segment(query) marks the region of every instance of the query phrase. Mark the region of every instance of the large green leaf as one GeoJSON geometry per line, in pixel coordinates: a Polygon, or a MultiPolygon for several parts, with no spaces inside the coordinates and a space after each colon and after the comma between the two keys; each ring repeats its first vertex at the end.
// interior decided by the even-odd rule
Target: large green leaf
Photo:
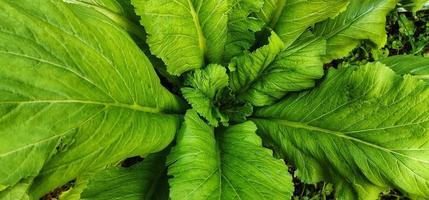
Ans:
{"type": "Polygon", "coordinates": [[[385,58],[381,60],[380,61],[388,66],[397,73],[402,75],[405,74],[410,74],[427,82],[429,82],[429,58],[425,57],[418,56],[404,55],[400,55],[396,56],[393,56],[385,58]]]}
{"type": "Polygon", "coordinates": [[[228,76],[224,67],[216,64],[209,64],[206,68],[202,69],[198,69],[188,76],[185,82],[186,87],[181,89],[182,93],[185,98],[192,106],[192,108],[208,121],[210,125],[214,126],[218,126],[219,122],[226,123],[228,122],[228,117],[222,114],[215,103],[217,102],[217,98],[220,96],[222,89],[228,86],[228,76]]]}
{"type": "Polygon", "coordinates": [[[237,93],[239,98],[258,106],[269,105],[280,99],[289,92],[303,90],[314,86],[315,80],[320,78],[323,74],[323,65],[322,58],[325,54],[326,46],[326,42],[306,31],[292,46],[282,50],[284,44],[274,32],[269,40],[269,44],[260,48],[254,52],[246,54],[243,56],[235,58],[230,65],[233,71],[231,74],[231,87],[237,93]]]}
{"type": "MultiPolygon", "coordinates": [[[[131,4],[131,0],[64,0],[65,2],[70,3],[76,4],[82,6],[88,7],[93,9],[105,16],[106,23],[114,23],[130,33],[130,35],[136,40],[134,40],[148,57],[153,64],[159,75],[163,76],[168,82],[178,85],[179,81],[177,76],[170,75],[167,71],[166,67],[162,60],[153,55],[150,51],[149,46],[145,43],[146,39],[146,34],[143,27],[139,25],[139,21],[140,17],[137,16],[134,11],[134,8],[131,4]]],[[[73,10],[76,12],[83,12],[80,14],[85,14],[89,9],[82,9],[78,6],[73,10]]],[[[91,12],[86,14],[89,17],[95,17],[91,12]]],[[[95,22],[96,27],[98,22],[95,22]]]]}
{"type": "Polygon", "coordinates": [[[29,200],[29,195],[28,197],[27,191],[31,184],[31,179],[23,179],[21,182],[11,187],[4,191],[0,192],[0,199],[3,200],[29,200]]]}
{"type": "Polygon", "coordinates": [[[206,59],[211,63],[217,63],[221,61],[227,37],[228,15],[228,0],[132,0],[133,4],[136,8],[137,14],[141,16],[141,24],[145,27],[148,37],[147,41],[153,53],[159,57],[166,63],[168,72],[175,75],[179,75],[186,71],[204,66],[206,59]]]}
{"type": "Polygon", "coordinates": [[[389,11],[395,7],[397,0],[351,0],[345,12],[343,12],[333,19],[326,20],[315,25],[314,32],[318,36],[327,40],[327,54],[324,59],[326,63],[334,59],[340,58],[345,56],[352,50],[362,41],[367,40],[369,41],[378,48],[381,48],[386,42],[387,38],[385,28],[386,16],[389,11]]]}
{"type": "Polygon", "coordinates": [[[300,0],[286,0],[282,9],[281,5],[276,7],[276,12],[280,12],[278,18],[272,17],[275,19],[271,19],[269,24],[276,32],[279,36],[285,42],[285,46],[289,46],[291,44],[309,27],[313,25],[318,22],[334,17],[347,8],[348,0],[308,0],[304,1],[300,0]]]}
{"type": "Polygon", "coordinates": [[[186,115],[184,124],[177,138],[177,145],[173,149],[167,160],[169,166],[168,173],[172,177],[169,181],[171,189],[170,198],[175,199],[260,199],[288,199],[291,197],[293,188],[291,178],[287,171],[287,167],[283,162],[272,157],[272,152],[262,147],[260,138],[255,134],[256,126],[251,122],[247,122],[229,127],[224,129],[213,130],[213,128],[205,124],[198,116],[195,111],[190,110],[186,115]]]}
{"type": "Polygon", "coordinates": [[[257,124],[261,135],[276,146],[288,161],[292,162],[298,169],[297,174],[299,178],[306,182],[313,183],[324,180],[336,183],[336,190],[338,199],[376,199],[380,192],[390,187],[398,188],[404,192],[424,196],[429,196],[429,114],[429,86],[424,82],[408,75],[404,77],[395,74],[391,69],[380,63],[375,63],[360,67],[352,67],[338,70],[334,69],[330,70],[325,80],[316,88],[310,91],[292,95],[277,104],[257,110],[253,121],[257,124]]]}
{"type": "Polygon", "coordinates": [[[108,199],[123,200],[157,199],[168,199],[168,185],[165,165],[166,152],[161,152],[156,154],[152,154],[145,158],[143,162],[129,168],[111,168],[100,172],[91,178],[81,196],[81,200],[104,200],[108,199]]]}
{"type": "Polygon", "coordinates": [[[179,117],[171,114],[181,110],[180,100],[163,88],[150,63],[126,32],[92,9],[79,6],[81,10],[88,9],[84,12],[75,12],[75,7],[61,1],[5,0],[0,2],[0,79],[0,190],[16,185],[22,178],[37,177],[30,190],[34,198],[39,197],[48,191],[73,179],[82,173],[96,170],[127,157],[137,155],[144,155],[161,150],[170,143],[179,124],[179,117]]]}
{"type": "MultiPolygon", "coordinates": [[[[138,16],[134,13],[134,9],[131,4],[131,0],[62,0],[65,2],[79,5],[88,7],[94,9],[104,15],[115,23],[129,32],[135,36],[139,38],[139,40],[145,40],[146,36],[143,28],[137,25],[139,20],[138,16]]],[[[75,9],[76,12],[85,11],[87,9],[75,9]]]]}

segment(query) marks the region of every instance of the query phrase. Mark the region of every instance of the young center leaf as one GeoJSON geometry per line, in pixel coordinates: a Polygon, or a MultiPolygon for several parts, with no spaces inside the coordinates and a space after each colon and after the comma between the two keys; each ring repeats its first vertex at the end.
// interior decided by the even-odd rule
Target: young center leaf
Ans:
{"type": "Polygon", "coordinates": [[[325,54],[326,46],[326,41],[315,36],[309,32],[304,33],[294,44],[283,50],[284,44],[276,34],[272,31],[268,44],[251,53],[247,53],[242,56],[234,58],[229,66],[231,70],[230,81],[230,86],[236,93],[238,98],[257,106],[269,105],[277,101],[289,92],[303,90],[314,86],[316,80],[323,76],[323,63],[322,58],[325,54]]]}
{"type": "Polygon", "coordinates": [[[209,63],[220,63],[222,58],[227,37],[228,15],[228,0],[131,0],[136,9],[137,14],[141,17],[141,23],[148,34],[147,42],[150,47],[151,52],[163,60],[167,67],[168,72],[174,75],[179,75],[186,71],[202,67],[209,63]]]}
{"type": "Polygon", "coordinates": [[[339,69],[331,69],[321,85],[310,91],[292,95],[284,100],[274,105],[257,110],[253,120],[258,126],[261,136],[280,149],[288,161],[292,162],[297,168],[297,176],[306,183],[314,183],[324,180],[336,183],[336,194],[339,199],[376,199],[381,191],[384,191],[390,187],[397,188],[406,193],[423,196],[429,196],[429,117],[428,112],[429,98],[429,85],[422,81],[409,75],[403,77],[396,74],[390,69],[381,63],[371,63],[364,66],[339,69]]]}
{"type": "Polygon", "coordinates": [[[230,86],[232,90],[236,94],[239,99],[243,101],[248,102],[254,105],[259,105],[263,104],[264,99],[257,97],[254,95],[251,87],[255,81],[259,80],[259,77],[264,73],[266,69],[273,61],[276,57],[279,52],[284,48],[284,45],[280,38],[273,32],[271,32],[271,35],[268,40],[268,44],[258,49],[253,52],[247,52],[241,56],[236,57],[232,59],[228,67],[231,71],[230,76],[230,86]]]}
{"type": "Polygon", "coordinates": [[[273,158],[271,151],[263,147],[261,140],[256,134],[256,126],[251,122],[247,122],[220,129],[215,130],[201,120],[195,111],[191,110],[186,114],[184,123],[177,138],[177,143],[170,154],[167,159],[168,169],[170,188],[170,195],[171,199],[279,199],[287,199],[291,198],[293,187],[291,177],[287,171],[287,167],[283,161],[273,158]]]}
{"type": "Polygon", "coordinates": [[[167,113],[179,113],[182,108],[180,100],[161,86],[160,82],[149,61],[125,31],[112,23],[103,15],[90,8],[79,6],[80,12],[75,12],[76,6],[58,1],[6,0],[0,2],[0,41],[10,41],[0,43],[0,142],[0,190],[11,188],[23,179],[34,179],[30,191],[32,198],[38,198],[56,187],[66,183],[81,174],[97,170],[131,156],[148,154],[165,148],[172,140],[179,125],[180,118],[176,115],[167,113]]]}
{"type": "Polygon", "coordinates": [[[228,86],[228,76],[224,67],[216,64],[212,64],[203,69],[198,69],[189,75],[185,81],[185,87],[181,89],[182,93],[184,97],[191,105],[194,110],[208,121],[210,125],[214,126],[218,126],[219,122],[226,124],[228,121],[228,117],[221,113],[217,105],[215,105],[219,96],[224,88],[228,86]]]}

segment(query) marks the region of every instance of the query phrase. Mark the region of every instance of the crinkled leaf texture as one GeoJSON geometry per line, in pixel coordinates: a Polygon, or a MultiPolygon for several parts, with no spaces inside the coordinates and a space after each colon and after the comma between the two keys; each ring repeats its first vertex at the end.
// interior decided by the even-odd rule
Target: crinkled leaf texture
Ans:
{"type": "Polygon", "coordinates": [[[258,16],[276,30],[271,33],[268,43],[253,52],[248,52],[241,56],[233,58],[229,65],[232,72],[230,78],[230,84],[238,99],[249,102],[253,105],[258,106],[270,105],[278,101],[288,93],[294,91],[299,91],[313,87],[316,80],[323,76],[323,64],[346,55],[363,40],[369,40],[378,47],[383,46],[386,40],[384,27],[386,13],[395,6],[395,0],[377,0],[353,1],[349,3],[345,1],[278,1],[266,1],[262,10],[258,16]],[[314,26],[311,31],[306,31],[307,27],[314,26]],[[308,5],[314,3],[313,7],[308,5]]]}
{"type": "Polygon", "coordinates": [[[410,74],[427,82],[429,82],[429,58],[427,57],[416,56],[406,55],[399,55],[397,56],[393,56],[385,58],[381,60],[380,61],[388,66],[397,73],[400,74],[410,74]]]}
{"type": "Polygon", "coordinates": [[[327,76],[321,85],[310,91],[292,95],[284,100],[274,105],[257,110],[256,115],[253,121],[257,124],[261,135],[280,150],[284,155],[286,159],[296,165],[298,177],[309,184],[324,180],[336,183],[336,194],[339,199],[376,199],[380,192],[390,187],[398,188],[406,193],[418,195],[425,197],[429,196],[429,114],[429,86],[423,81],[408,75],[403,77],[396,74],[390,69],[381,63],[370,64],[364,66],[330,70],[327,76]]]}
{"type": "Polygon", "coordinates": [[[165,160],[167,151],[163,151],[163,152],[152,154],[145,158],[144,161],[129,168],[111,168],[100,172],[94,175],[88,182],[87,186],[81,195],[81,200],[104,200],[108,199],[123,200],[157,199],[168,199],[168,185],[166,173],[165,160]]]}
{"type": "Polygon", "coordinates": [[[191,104],[193,109],[200,115],[208,121],[210,125],[214,126],[218,126],[219,122],[227,124],[228,120],[227,116],[221,113],[217,106],[215,104],[217,99],[216,99],[224,88],[228,86],[228,76],[224,67],[220,65],[214,64],[209,64],[206,68],[202,69],[196,69],[193,73],[189,75],[185,81],[185,85],[188,86],[181,89],[183,95],[187,101],[191,104]]]}
{"type": "Polygon", "coordinates": [[[171,192],[170,195],[171,199],[246,199],[287,199],[291,198],[293,187],[291,177],[287,171],[287,167],[283,161],[272,157],[272,152],[266,148],[262,147],[261,140],[256,134],[256,126],[250,121],[225,128],[215,130],[201,120],[195,111],[191,110],[186,114],[184,123],[178,135],[176,145],[167,159],[168,169],[168,175],[172,177],[169,180],[171,192]]]}
{"type": "Polygon", "coordinates": [[[152,53],[161,58],[167,66],[168,72],[174,75],[178,75],[190,70],[203,67],[206,63],[206,60],[212,63],[218,63],[221,61],[227,37],[228,17],[228,0],[132,0],[133,4],[136,8],[137,14],[141,16],[141,23],[148,34],[147,42],[150,47],[152,53]]]}
{"type": "Polygon", "coordinates": [[[20,0],[22,1],[5,0],[0,2],[0,79],[0,155],[0,191],[24,183],[29,178],[34,180],[29,191],[33,198],[37,198],[49,191],[85,173],[98,170],[124,158],[139,155],[144,155],[164,149],[173,139],[181,119],[176,115],[166,113],[178,113],[182,110],[181,101],[161,86],[160,82],[149,61],[125,31],[112,23],[103,15],[90,8],[68,4],[56,0],[46,1],[20,0]]]}
{"type": "Polygon", "coordinates": [[[229,65],[231,71],[230,80],[230,86],[236,93],[238,98],[257,106],[269,105],[279,100],[289,92],[303,90],[314,86],[316,79],[323,77],[323,65],[322,58],[325,54],[325,50],[326,44],[325,40],[319,38],[308,32],[304,33],[294,44],[285,49],[282,40],[272,31],[268,44],[251,53],[247,53],[242,56],[234,58],[229,65]]]}
{"type": "Polygon", "coordinates": [[[244,51],[249,49],[255,41],[255,32],[260,31],[265,23],[261,19],[255,16],[257,12],[261,9],[264,4],[264,0],[229,0],[231,10],[228,16],[228,27],[227,40],[225,46],[224,61],[228,62],[232,58],[239,55],[244,51]]]}

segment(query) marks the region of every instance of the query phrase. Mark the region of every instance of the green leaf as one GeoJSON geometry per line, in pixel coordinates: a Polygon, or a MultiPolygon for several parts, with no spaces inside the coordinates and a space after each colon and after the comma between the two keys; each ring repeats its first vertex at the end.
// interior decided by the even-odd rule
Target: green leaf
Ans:
{"type": "Polygon", "coordinates": [[[218,63],[221,61],[227,37],[228,15],[228,4],[227,0],[177,0],[173,1],[169,0],[131,0],[136,9],[137,14],[141,16],[141,22],[148,34],[147,42],[150,47],[152,52],[159,57],[166,63],[168,72],[174,75],[179,75],[186,71],[203,67],[206,59],[211,63],[218,63]]]}
{"type": "Polygon", "coordinates": [[[427,1],[428,0],[401,0],[400,2],[406,7],[410,7],[412,11],[413,12],[415,13],[416,12],[423,8],[423,7],[427,1]]]}
{"type": "Polygon", "coordinates": [[[237,104],[234,105],[232,104],[226,106],[222,109],[222,113],[225,113],[231,121],[235,122],[239,122],[241,123],[246,121],[247,119],[247,117],[251,116],[253,113],[253,106],[249,103],[244,103],[243,105],[237,104]]]}
{"type": "Polygon", "coordinates": [[[388,66],[397,73],[402,75],[406,74],[410,74],[427,82],[429,82],[429,58],[425,57],[418,56],[404,55],[399,55],[397,56],[393,56],[382,59],[380,61],[388,66]]]}
{"type": "Polygon", "coordinates": [[[228,118],[220,112],[216,104],[216,97],[218,97],[223,88],[228,87],[228,76],[224,67],[220,65],[214,64],[209,64],[206,68],[202,69],[198,69],[188,76],[185,82],[185,85],[190,87],[185,87],[181,89],[182,93],[185,98],[192,106],[192,108],[196,111],[208,121],[210,125],[214,126],[218,126],[218,122],[226,123],[228,122],[228,118]]]}
{"type": "Polygon", "coordinates": [[[281,160],[273,159],[271,151],[262,147],[261,140],[255,133],[257,127],[251,122],[247,122],[229,127],[224,129],[213,130],[213,128],[205,124],[198,116],[195,111],[190,110],[186,115],[184,124],[181,129],[177,139],[177,144],[173,149],[167,160],[169,166],[168,173],[172,177],[169,181],[171,190],[170,197],[173,199],[221,199],[288,199],[291,197],[293,188],[291,177],[287,171],[287,167],[281,160]]]}
{"type": "Polygon", "coordinates": [[[6,0],[0,2],[0,97],[0,163],[0,185],[10,188],[24,178],[36,177],[30,191],[33,198],[37,198],[49,191],[75,178],[84,172],[96,171],[110,164],[131,156],[148,154],[165,148],[172,140],[179,125],[180,118],[176,115],[167,113],[179,113],[182,109],[182,102],[161,86],[160,82],[150,63],[126,32],[112,23],[107,23],[106,17],[92,9],[83,7],[87,12],[75,12],[75,6],[54,0],[41,2],[29,0],[16,1],[6,0]]]}
{"type": "MultiPolygon", "coordinates": [[[[141,40],[145,40],[146,36],[143,28],[138,25],[138,16],[134,13],[134,9],[132,5],[130,0],[62,0],[65,2],[91,8],[97,11],[105,16],[113,22],[127,31],[137,37],[141,40]]],[[[81,9],[79,6],[74,12],[84,12],[88,9],[81,9]]]]}
{"type": "Polygon", "coordinates": [[[89,181],[94,174],[95,173],[90,173],[83,176],[81,176],[77,177],[73,184],[71,188],[70,188],[66,191],[64,191],[60,194],[59,199],[64,200],[80,200],[81,198],[81,194],[85,188],[86,188],[89,181]]]}
{"type": "Polygon", "coordinates": [[[319,79],[324,75],[322,56],[325,56],[326,46],[326,41],[320,39],[308,32],[306,32],[291,46],[278,54],[276,58],[265,70],[259,77],[258,81],[255,81],[248,91],[249,95],[247,99],[254,99],[255,105],[260,106],[272,104],[284,97],[288,92],[299,91],[313,87],[315,84],[315,80],[319,79]]]}
{"type": "Polygon", "coordinates": [[[341,12],[345,10],[348,4],[348,0],[308,0],[304,1],[300,0],[286,0],[285,4],[283,8],[278,7],[275,9],[282,9],[278,19],[272,19],[270,25],[284,42],[285,42],[285,46],[289,46],[291,44],[309,27],[313,25],[318,22],[325,20],[329,18],[333,18],[341,12]]]}
{"type": "Polygon", "coordinates": [[[277,23],[278,19],[282,13],[287,1],[288,0],[264,0],[264,4],[261,10],[257,15],[260,18],[268,25],[274,24],[272,25],[274,25],[277,23]]]}
{"type": "Polygon", "coordinates": [[[261,0],[231,0],[230,4],[232,8],[228,16],[228,30],[227,39],[225,47],[224,58],[227,62],[233,57],[240,55],[244,51],[249,49],[255,41],[255,32],[260,31],[265,23],[262,20],[254,16],[262,7],[265,1],[261,0]]]}
{"type": "Polygon", "coordinates": [[[327,40],[327,54],[324,58],[325,63],[327,63],[334,59],[340,58],[345,56],[352,50],[362,41],[367,40],[371,42],[375,47],[380,48],[385,45],[387,38],[385,28],[386,16],[389,11],[394,8],[396,4],[396,0],[352,0],[345,11],[338,15],[336,18],[327,20],[316,24],[314,28],[314,33],[319,36],[327,40]]]}
{"type": "Polygon", "coordinates": [[[256,116],[253,120],[257,125],[263,138],[280,149],[285,158],[297,167],[297,176],[306,183],[314,183],[325,180],[335,183],[338,199],[377,199],[379,193],[390,187],[397,188],[407,193],[425,196],[429,196],[429,117],[428,112],[429,98],[429,88],[426,83],[411,76],[400,76],[381,63],[371,63],[364,66],[330,70],[325,80],[316,88],[310,91],[292,95],[277,104],[257,110],[256,116]]]}
{"type": "Polygon", "coordinates": [[[7,189],[8,190],[2,191],[0,193],[0,199],[3,200],[29,200],[29,195],[28,197],[27,191],[31,184],[31,179],[23,179],[23,180],[14,186],[7,189]]]}
{"type": "MultiPolygon", "coordinates": [[[[101,14],[105,16],[106,23],[114,23],[130,33],[136,43],[143,51],[149,59],[154,66],[158,73],[170,83],[178,85],[179,81],[177,76],[170,75],[167,71],[166,67],[162,60],[153,55],[150,51],[149,46],[145,43],[146,39],[146,34],[143,27],[139,23],[139,18],[134,12],[134,8],[131,4],[131,0],[63,0],[68,3],[73,3],[79,6],[74,6],[74,12],[84,12],[80,14],[85,14],[85,12],[88,12],[88,9],[82,9],[81,5],[82,6],[88,7],[96,10],[101,14]]],[[[85,15],[92,17],[97,17],[91,12],[85,15]]],[[[98,26],[98,20],[93,26],[98,26]]]]}
{"type": "Polygon", "coordinates": [[[123,200],[156,199],[168,199],[168,185],[165,165],[166,152],[160,152],[162,153],[152,154],[145,158],[143,162],[129,168],[113,168],[107,169],[98,173],[88,182],[87,186],[81,195],[81,200],[104,200],[108,199],[123,200]]]}
{"type": "Polygon", "coordinates": [[[298,91],[313,87],[316,79],[322,78],[323,72],[323,63],[321,59],[325,54],[326,46],[326,42],[308,32],[306,32],[291,46],[283,50],[283,43],[273,32],[268,45],[264,46],[252,53],[249,53],[241,57],[235,58],[230,65],[231,69],[237,68],[231,74],[231,86],[241,99],[254,105],[259,106],[269,105],[280,99],[289,92],[294,91],[298,91]]]}
{"type": "Polygon", "coordinates": [[[233,92],[237,94],[238,98],[243,101],[248,102],[254,105],[260,105],[260,99],[253,96],[252,91],[249,91],[252,85],[261,75],[268,66],[273,62],[277,55],[284,47],[284,45],[280,38],[273,32],[271,32],[271,35],[268,40],[268,44],[258,49],[253,52],[248,52],[241,56],[233,58],[231,62],[228,66],[231,72],[230,75],[230,86],[233,92]]]}

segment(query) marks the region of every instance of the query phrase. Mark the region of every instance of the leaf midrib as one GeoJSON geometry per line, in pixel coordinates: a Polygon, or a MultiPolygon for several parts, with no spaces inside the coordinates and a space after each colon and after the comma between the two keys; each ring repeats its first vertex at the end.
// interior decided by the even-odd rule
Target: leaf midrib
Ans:
{"type": "MultiPolygon", "coordinates": [[[[371,8],[357,15],[353,18],[347,23],[345,23],[337,28],[338,29],[335,29],[331,32],[329,34],[323,35],[319,35],[323,38],[327,40],[328,40],[337,35],[341,32],[352,26],[355,23],[363,17],[367,16],[367,14],[371,12],[380,6],[380,4],[384,3],[386,2],[380,1],[378,2],[370,7],[371,8]]],[[[349,9],[350,5],[349,5],[347,9],[349,9]]],[[[346,20],[347,22],[347,19],[346,20]]]]}
{"type": "Polygon", "coordinates": [[[367,141],[362,140],[358,138],[350,136],[345,133],[338,131],[328,129],[314,126],[310,125],[306,123],[291,121],[285,119],[267,118],[254,118],[251,120],[256,120],[273,122],[276,123],[293,128],[299,129],[303,129],[315,132],[323,133],[327,134],[344,139],[359,143],[388,153],[394,154],[413,160],[427,164],[429,164],[429,161],[422,160],[417,158],[406,155],[394,150],[383,147],[376,144],[371,143],[367,141]]]}
{"type": "Polygon", "coordinates": [[[155,113],[155,114],[163,112],[162,111],[162,110],[158,108],[143,106],[139,104],[128,104],[117,102],[104,102],[87,100],[67,99],[58,99],[52,100],[46,99],[48,100],[38,100],[16,101],[0,101],[0,105],[5,104],[84,104],[95,105],[99,105],[107,107],[115,107],[128,109],[136,111],[151,113],[155,113]]]}
{"type": "Polygon", "coordinates": [[[199,47],[202,54],[202,61],[204,62],[207,49],[206,46],[206,41],[199,18],[198,14],[194,8],[194,6],[191,0],[187,0],[191,15],[197,32],[198,38],[199,47]]]}

